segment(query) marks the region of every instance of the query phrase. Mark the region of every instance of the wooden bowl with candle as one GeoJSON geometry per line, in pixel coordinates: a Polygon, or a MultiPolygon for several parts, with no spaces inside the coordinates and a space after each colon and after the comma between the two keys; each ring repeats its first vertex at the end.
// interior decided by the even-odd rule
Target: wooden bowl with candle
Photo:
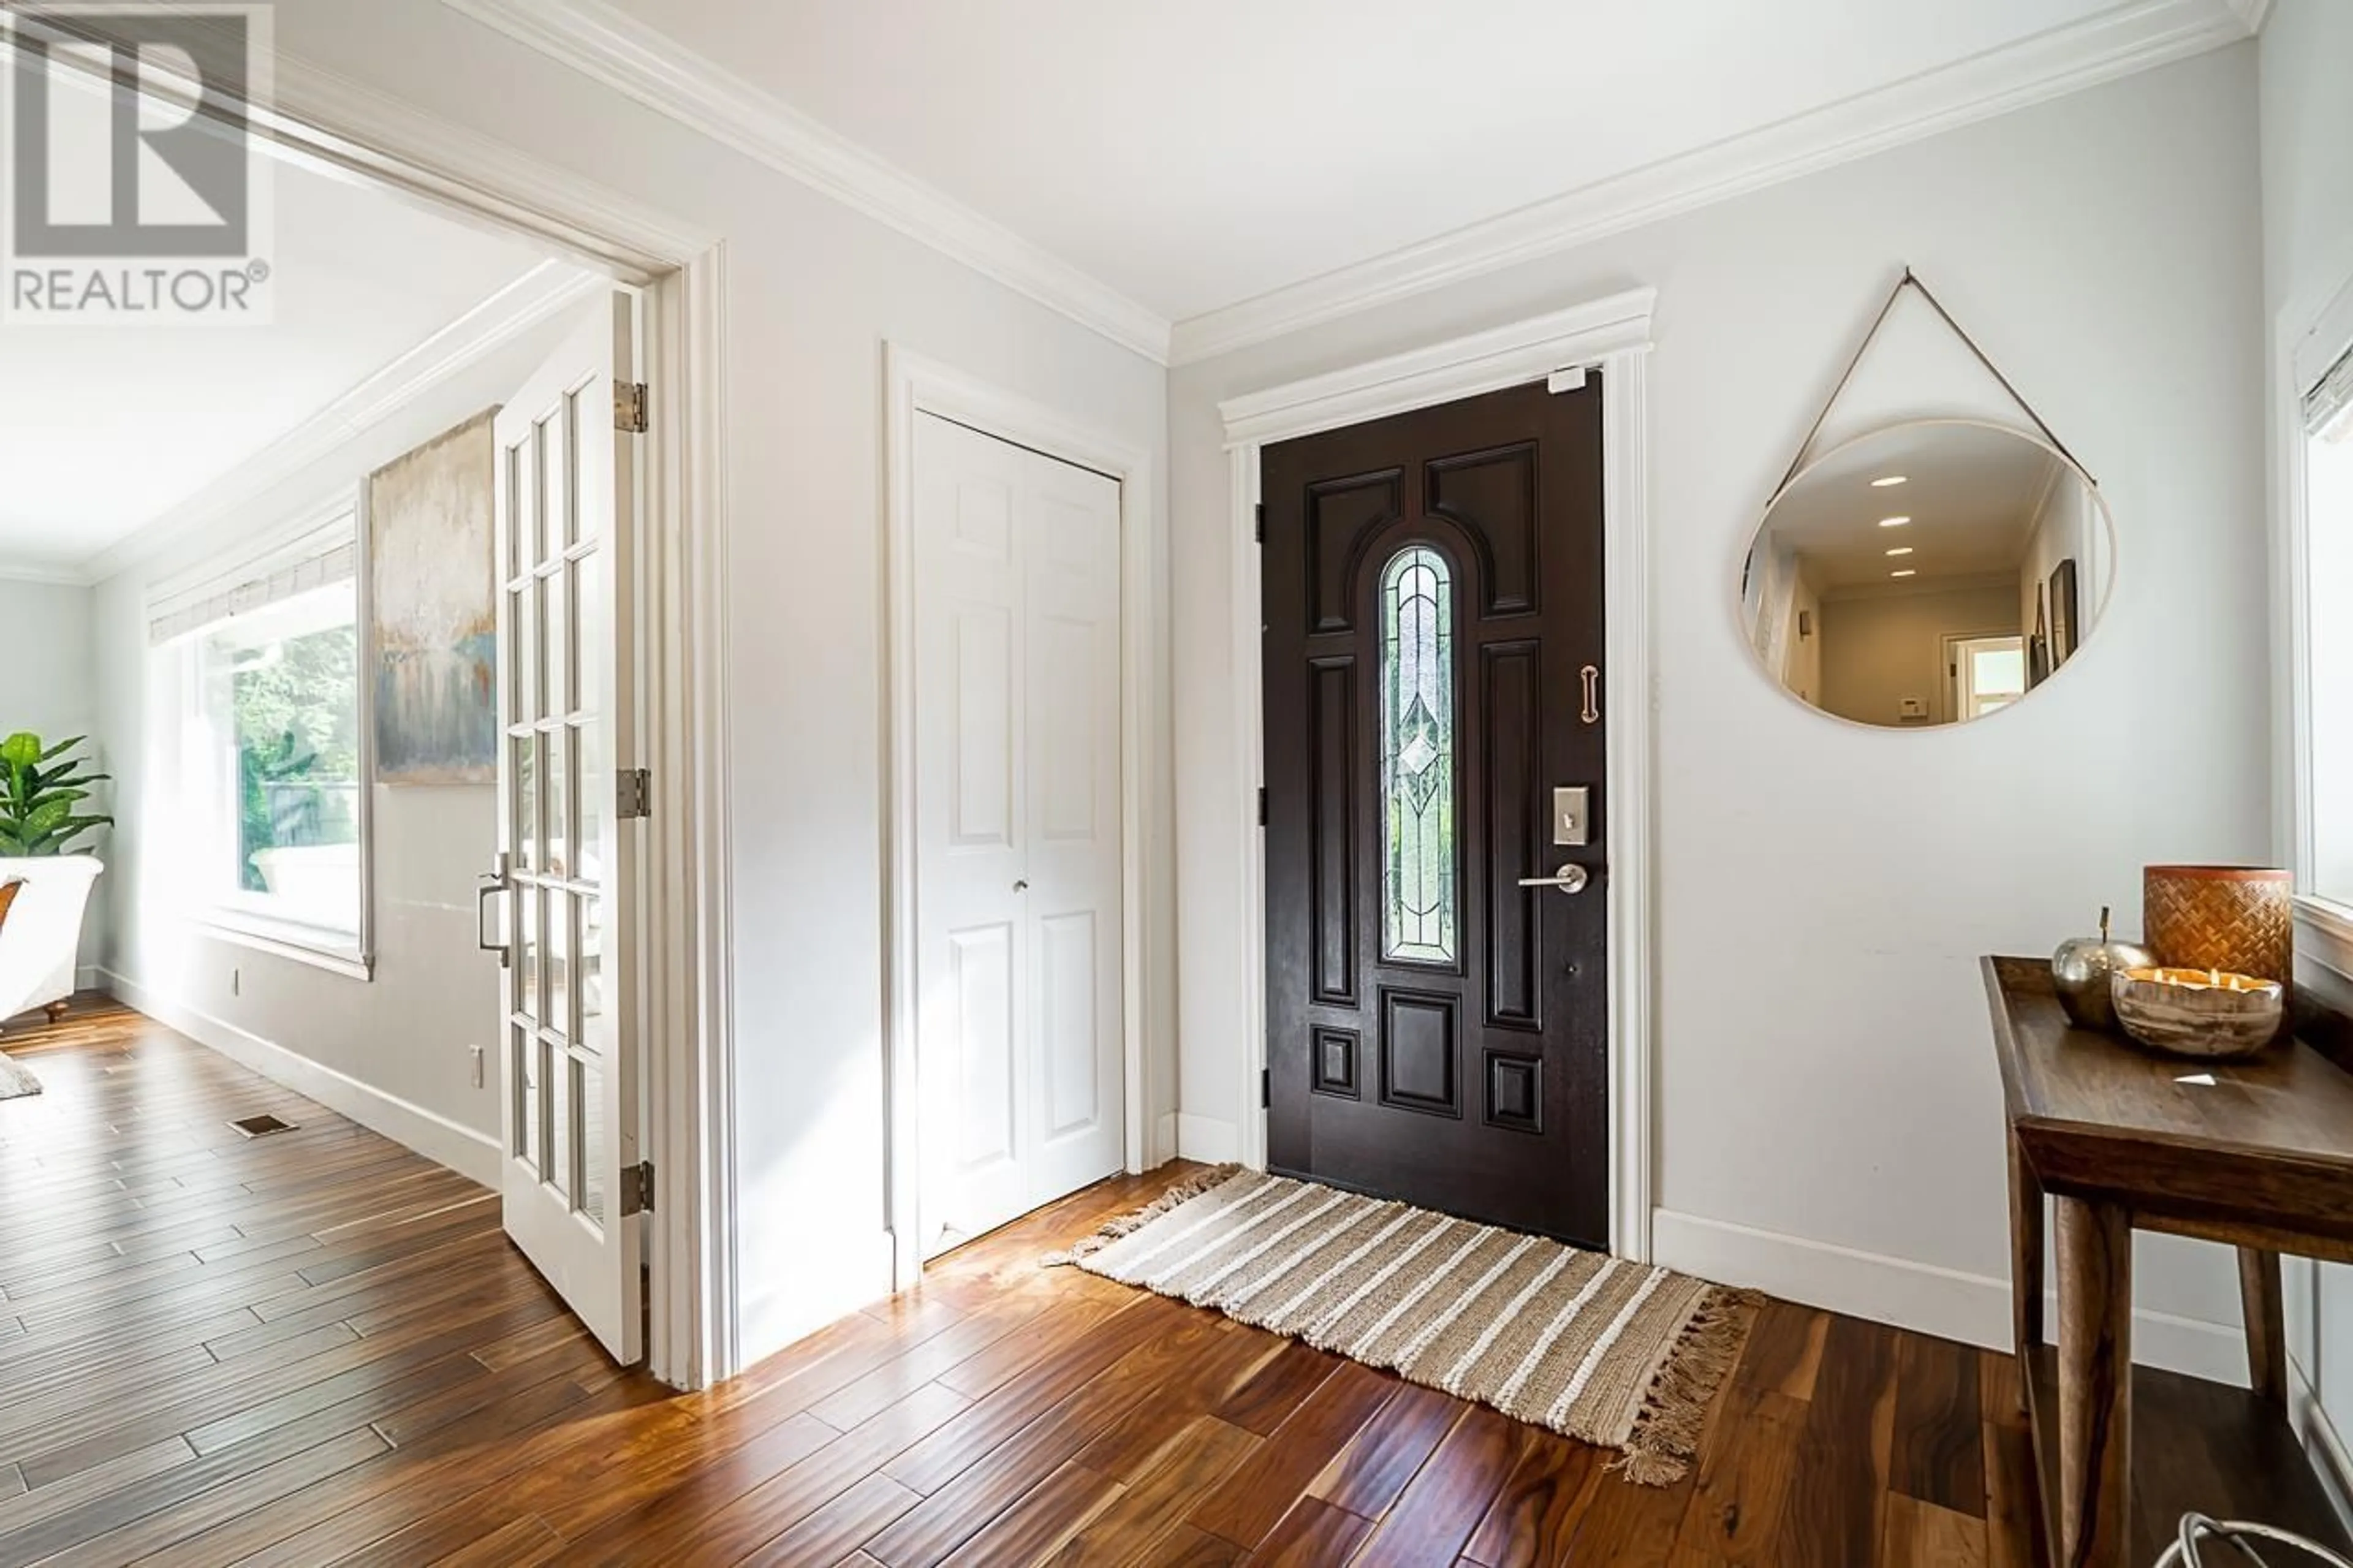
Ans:
{"type": "Polygon", "coordinates": [[[2150,1047],[2183,1057],[2219,1059],[2248,1056],[2261,1050],[2278,1035],[2284,1016],[2284,988],[2275,981],[2215,970],[2170,967],[2137,967],[2115,971],[2111,976],[2112,999],[2118,1021],[2130,1037],[2150,1047]]]}

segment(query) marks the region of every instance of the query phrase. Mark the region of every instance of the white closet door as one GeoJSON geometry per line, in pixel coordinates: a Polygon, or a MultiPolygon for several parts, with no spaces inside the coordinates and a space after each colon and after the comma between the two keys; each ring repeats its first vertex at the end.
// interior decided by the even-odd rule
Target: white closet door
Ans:
{"type": "Polygon", "coordinates": [[[1123,1163],[1119,485],[1109,479],[925,415],[916,418],[914,458],[918,1062],[922,1106],[922,1250],[926,1258],[1119,1169],[1123,1163]]]}

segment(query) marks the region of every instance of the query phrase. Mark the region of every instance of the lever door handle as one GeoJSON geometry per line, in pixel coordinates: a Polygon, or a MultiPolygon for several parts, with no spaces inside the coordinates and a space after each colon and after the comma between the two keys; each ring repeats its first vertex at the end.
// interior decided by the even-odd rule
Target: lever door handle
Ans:
{"type": "Polygon", "coordinates": [[[1581,865],[1567,864],[1561,866],[1554,875],[1547,877],[1519,879],[1517,885],[1525,888],[1556,888],[1567,894],[1574,895],[1587,888],[1590,879],[1588,870],[1581,865]]]}

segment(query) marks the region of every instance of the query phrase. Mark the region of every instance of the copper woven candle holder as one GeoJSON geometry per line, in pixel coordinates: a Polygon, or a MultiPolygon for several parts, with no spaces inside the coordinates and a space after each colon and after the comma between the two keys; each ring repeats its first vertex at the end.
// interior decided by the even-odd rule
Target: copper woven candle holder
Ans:
{"type": "Polygon", "coordinates": [[[2144,942],[2164,966],[2237,973],[2276,981],[2284,988],[2293,983],[2293,879],[2282,869],[2221,866],[2151,866],[2144,871],[2144,942]]]}

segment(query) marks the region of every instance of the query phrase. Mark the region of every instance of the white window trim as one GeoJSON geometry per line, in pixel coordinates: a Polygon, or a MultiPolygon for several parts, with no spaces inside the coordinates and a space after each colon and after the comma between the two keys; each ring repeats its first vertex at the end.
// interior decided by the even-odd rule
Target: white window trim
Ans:
{"type": "Polygon", "coordinates": [[[373,954],[345,941],[343,933],[216,906],[193,913],[189,918],[200,936],[280,957],[361,982],[373,982],[373,954]]]}
{"type": "Polygon", "coordinates": [[[2297,950],[2341,975],[2353,979],[2353,906],[2310,892],[2316,860],[2312,780],[2310,631],[2307,609],[2309,523],[2306,478],[2309,440],[2303,407],[2303,395],[2353,342],[2353,274],[2325,296],[2294,302],[2281,311],[2274,324],[2273,371],[2274,468],[2273,621],[2275,705],[2274,721],[2276,852],[2294,875],[2297,950]]]}
{"type": "MultiPolygon", "coordinates": [[[[188,601],[306,552],[315,536],[349,517],[353,526],[354,618],[358,652],[356,706],[358,767],[358,911],[356,933],[311,926],[212,899],[192,900],[184,916],[196,933],[311,965],[364,984],[374,983],[374,904],[375,683],[370,677],[375,642],[371,573],[371,531],[366,484],[359,480],[254,536],[250,549],[226,571],[216,563],[155,585],[144,597],[142,626],[151,624],[170,604],[188,601]]],[[[184,710],[188,699],[184,691],[171,699],[184,710]]]]}

